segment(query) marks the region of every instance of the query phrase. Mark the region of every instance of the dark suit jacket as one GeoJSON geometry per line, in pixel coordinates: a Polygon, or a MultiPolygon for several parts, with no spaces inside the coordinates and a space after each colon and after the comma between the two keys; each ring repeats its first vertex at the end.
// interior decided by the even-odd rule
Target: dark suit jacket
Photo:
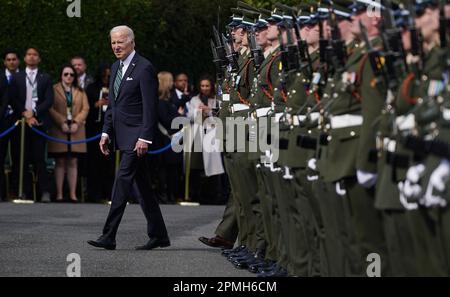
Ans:
{"type": "Polygon", "coordinates": [[[185,107],[186,103],[190,101],[192,98],[193,97],[189,96],[183,94],[181,99],[179,99],[175,89],[172,89],[171,91],[170,102],[176,106],[177,108],[177,110],[180,106],[185,107]]]}
{"type": "Polygon", "coordinates": [[[5,114],[6,108],[9,104],[9,99],[8,92],[9,90],[6,76],[4,72],[4,70],[0,70],[0,123],[1,125],[5,114]]]}
{"type": "Polygon", "coordinates": [[[92,76],[88,74],[87,73],[84,81],[84,90],[86,90],[89,86],[90,85],[94,83],[94,80],[92,76]]]}
{"type": "MultiPolygon", "coordinates": [[[[167,131],[171,135],[176,133],[182,129],[172,129],[171,126],[172,122],[175,118],[180,117],[180,115],[177,110],[179,109],[168,100],[160,100],[158,105],[159,115],[159,122],[167,131]]],[[[183,162],[183,153],[176,153],[172,150],[168,150],[162,154],[163,161],[172,164],[183,162]]],[[[157,133],[157,147],[164,147],[170,143],[171,139],[165,135],[158,128],[157,133]]]]}
{"type": "MultiPolygon", "coordinates": [[[[52,107],[54,99],[53,84],[49,75],[44,73],[39,69],[37,75],[38,100],[36,106],[35,116],[38,121],[43,124],[44,128],[47,128],[51,126],[52,122],[49,115],[49,109],[52,107]]],[[[13,76],[13,80],[10,86],[11,88],[11,104],[17,117],[21,117],[22,113],[26,110],[26,72],[24,70],[17,73],[13,76]]]]}
{"type": "Polygon", "coordinates": [[[114,84],[120,61],[117,61],[112,65],[110,87],[111,92],[108,109],[105,116],[105,121],[103,129],[103,133],[107,133],[111,138],[117,149],[124,151],[127,150],[133,150],[139,138],[149,141],[153,141],[158,118],[157,114],[158,110],[158,79],[154,67],[148,60],[136,53],[126,72],[123,77],[119,91],[117,96],[114,96],[114,84]]]}

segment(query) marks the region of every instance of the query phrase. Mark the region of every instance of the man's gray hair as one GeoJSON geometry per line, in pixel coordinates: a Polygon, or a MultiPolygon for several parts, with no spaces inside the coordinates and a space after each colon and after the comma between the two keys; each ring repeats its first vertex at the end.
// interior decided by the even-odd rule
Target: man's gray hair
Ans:
{"type": "Polygon", "coordinates": [[[115,33],[124,33],[127,37],[128,42],[131,42],[135,40],[135,36],[133,30],[127,26],[123,25],[121,26],[117,26],[110,30],[110,36],[115,33]]]}

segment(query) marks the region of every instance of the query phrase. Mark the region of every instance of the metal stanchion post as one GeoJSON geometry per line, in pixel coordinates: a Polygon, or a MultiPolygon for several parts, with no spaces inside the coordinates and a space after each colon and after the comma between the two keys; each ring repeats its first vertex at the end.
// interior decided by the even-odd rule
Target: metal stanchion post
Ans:
{"type": "Polygon", "coordinates": [[[189,201],[189,193],[190,175],[190,169],[191,165],[190,162],[191,152],[188,152],[186,153],[185,154],[186,159],[185,164],[185,195],[184,199],[186,203],[187,202],[189,201]]]}
{"type": "Polygon", "coordinates": [[[19,172],[19,180],[18,199],[13,201],[14,203],[25,204],[31,204],[36,202],[33,200],[25,200],[24,193],[24,189],[25,159],[25,128],[26,122],[24,117],[20,121],[21,128],[20,145],[20,154],[19,167],[20,165],[19,172]]]}
{"type": "Polygon", "coordinates": [[[24,196],[23,188],[24,186],[24,174],[25,158],[24,154],[25,144],[25,120],[26,119],[22,118],[21,123],[21,128],[20,149],[20,161],[19,180],[18,198],[23,200],[24,196]]]}
{"type": "Polygon", "coordinates": [[[192,139],[192,129],[189,127],[185,133],[184,143],[185,159],[185,195],[184,200],[186,201],[181,202],[180,205],[185,206],[199,206],[199,203],[189,201],[191,200],[189,196],[190,194],[190,182],[191,160],[191,146],[193,142],[189,141],[192,139]]]}

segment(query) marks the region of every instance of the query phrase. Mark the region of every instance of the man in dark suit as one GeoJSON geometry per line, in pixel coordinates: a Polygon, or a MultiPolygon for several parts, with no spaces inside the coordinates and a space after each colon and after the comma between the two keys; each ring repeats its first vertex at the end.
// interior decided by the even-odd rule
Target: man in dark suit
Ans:
{"type": "Polygon", "coordinates": [[[122,153],[122,158],[113,188],[111,208],[103,230],[103,235],[96,241],[88,241],[89,245],[110,250],[116,249],[116,234],[130,195],[135,195],[138,199],[147,220],[148,235],[150,239],[146,245],[135,248],[139,250],[150,250],[160,247],[170,247],[170,242],[160,208],[155,198],[152,194],[148,177],[148,167],[145,156],[154,139],[154,134],[157,127],[158,95],[158,81],[155,70],[149,61],[135,52],[134,32],[124,25],[111,29],[111,46],[118,61],[112,65],[110,86],[111,94],[108,109],[105,116],[105,121],[102,138],[100,142],[100,149],[105,156],[110,154],[108,146],[111,142],[115,149],[119,149],[122,153]]]}
{"type": "Polygon", "coordinates": [[[87,67],[87,65],[85,59],[81,56],[76,56],[71,59],[71,63],[72,65],[75,69],[77,73],[79,82],[79,86],[84,90],[86,90],[88,86],[94,82],[93,77],[90,75],[86,73],[87,67]]]}
{"type": "MultiPolygon", "coordinates": [[[[19,56],[17,52],[13,50],[8,50],[3,53],[4,70],[0,70],[0,100],[0,131],[2,132],[13,126],[19,118],[14,112],[11,106],[10,97],[6,91],[11,89],[9,87],[13,80],[13,75],[19,71],[19,56]]],[[[11,189],[10,194],[14,197],[16,196],[18,183],[20,138],[20,129],[16,129],[1,139],[0,140],[0,200],[5,198],[8,193],[6,193],[6,187],[5,177],[3,174],[5,161],[8,151],[8,146],[10,143],[11,149],[12,168],[11,183],[11,189]]]]}
{"type": "MultiPolygon", "coordinates": [[[[192,98],[191,91],[190,93],[189,87],[189,83],[187,74],[183,73],[178,73],[175,77],[174,87],[171,92],[170,100],[178,109],[178,107],[182,107],[186,109],[186,105],[192,98]]],[[[185,110],[185,114],[187,111],[185,110]]]]}
{"type": "MultiPolygon", "coordinates": [[[[4,77],[0,74],[0,113],[1,116],[5,112],[6,107],[8,103],[8,98],[7,94],[8,90],[8,86],[7,82],[4,77]]],[[[0,201],[1,203],[4,199],[4,195],[6,194],[5,189],[4,162],[0,155],[0,170],[1,168],[0,175],[0,201]]],[[[5,120],[0,116],[0,123],[0,127],[3,128],[5,120]]],[[[4,142],[0,138],[0,150],[1,150],[4,142]]],[[[0,132],[4,132],[4,129],[1,129],[0,132]]],[[[1,151],[0,154],[5,155],[1,151]]]]}
{"type": "MultiPolygon", "coordinates": [[[[8,84],[5,76],[4,73],[0,73],[0,115],[2,115],[5,110],[8,103],[8,95],[7,97],[8,89],[8,84]]],[[[3,123],[3,117],[0,117],[1,121],[2,125],[3,123]]]]}
{"type": "MultiPolygon", "coordinates": [[[[27,48],[24,60],[26,65],[26,69],[15,74],[12,79],[11,88],[11,105],[17,117],[24,117],[28,126],[25,132],[25,169],[29,164],[33,164],[35,170],[38,178],[39,192],[42,193],[41,198],[41,202],[50,202],[49,185],[49,179],[46,167],[46,140],[32,131],[31,126],[45,133],[46,133],[51,124],[49,110],[53,104],[54,97],[52,80],[49,75],[44,73],[38,69],[41,60],[39,51],[35,48],[27,48]]],[[[24,180],[26,192],[31,193],[31,179],[27,173],[24,180]]]]}

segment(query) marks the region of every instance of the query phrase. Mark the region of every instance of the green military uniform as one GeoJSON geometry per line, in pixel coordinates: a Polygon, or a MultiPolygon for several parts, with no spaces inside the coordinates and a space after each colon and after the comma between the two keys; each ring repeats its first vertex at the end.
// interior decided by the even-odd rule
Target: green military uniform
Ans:
{"type": "MultiPolygon", "coordinates": [[[[383,93],[373,88],[371,83],[374,76],[370,65],[367,61],[366,49],[361,46],[355,49],[348,59],[345,67],[346,71],[332,86],[333,93],[328,94],[334,101],[329,110],[329,129],[328,146],[322,153],[319,165],[321,175],[330,193],[334,191],[340,196],[344,205],[345,225],[349,227],[346,231],[349,236],[342,241],[353,245],[351,234],[354,232],[357,248],[356,252],[352,245],[345,250],[351,253],[346,264],[352,266],[345,269],[351,274],[365,275],[365,270],[362,265],[366,262],[366,257],[372,253],[377,253],[383,258],[387,258],[387,254],[382,227],[380,214],[376,212],[373,205],[374,201],[374,189],[366,189],[359,185],[356,176],[356,170],[361,170],[372,172],[375,164],[369,163],[369,154],[375,141],[371,126],[376,116],[383,105],[384,101],[383,93]],[[355,259],[355,252],[358,253],[359,259],[355,259]]],[[[384,264],[383,275],[387,272],[385,260],[384,264]]],[[[378,41],[374,40],[375,46],[378,41]]]]}
{"type": "MultiPolygon", "coordinates": [[[[417,271],[415,261],[410,261],[416,257],[412,246],[412,234],[408,226],[408,222],[405,208],[400,202],[400,194],[398,186],[399,182],[404,180],[405,175],[412,156],[401,144],[401,135],[395,132],[394,123],[398,121],[403,121],[403,117],[414,105],[402,96],[404,88],[409,84],[409,79],[405,79],[397,93],[397,99],[384,109],[381,114],[378,132],[378,138],[380,143],[378,149],[379,153],[378,158],[378,178],[376,187],[375,208],[383,212],[383,221],[392,272],[393,276],[413,276],[417,275],[417,271]]],[[[398,78],[402,81],[401,77],[398,78]]]]}
{"type": "MultiPolygon", "coordinates": [[[[247,238],[248,234],[247,227],[242,209],[238,203],[239,199],[234,195],[236,195],[232,190],[221,221],[216,229],[215,234],[233,243],[239,235],[239,245],[243,246],[247,245],[247,238]]],[[[231,87],[233,83],[234,75],[228,72],[221,86],[222,100],[221,108],[219,113],[219,117],[224,124],[227,117],[231,116],[231,108],[230,104],[231,100],[231,87]]],[[[232,175],[234,176],[235,171],[233,169],[229,154],[226,152],[223,159],[225,168],[230,180],[232,175]]],[[[240,52],[238,64],[241,71],[248,58],[248,52],[240,52]]]]}
{"type": "MultiPolygon", "coordinates": [[[[257,236],[256,230],[261,225],[255,217],[253,209],[254,201],[257,200],[256,193],[256,185],[255,180],[252,175],[252,168],[247,159],[247,153],[244,152],[242,144],[235,141],[235,152],[228,153],[226,159],[227,169],[231,169],[229,176],[233,193],[239,202],[240,207],[239,220],[243,223],[239,224],[244,228],[240,233],[240,237],[247,237],[246,244],[252,252],[264,248],[264,244],[257,236]]],[[[240,70],[238,74],[235,78],[235,83],[229,88],[230,94],[231,117],[236,118],[245,116],[248,111],[235,111],[236,104],[246,104],[245,99],[249,96],[250,84],[252,80],[253,72],[251,59],[248,50],[243,57],[240,64],[240,70]]],[[[227,138],[231,136],[227,130],[227,138]]]]}
{"type": "MultiPolygon", "coordinates": [[[[313,136],[311,135],[312,131],[307,124],[310,120],[305,117],[313,106],[317,103],[314,98],[314,94],[306,97],[300,106],[293,109],[292,112],[294,118],[293,127],[288,136],[287,163],[291,170],[293,178],[290,182],[294,191],[294,201],[302,219],[302,226],[308,250],[309,266],[308,275],[313,276],[322,275],[326,275],[325,271],[320,268],[321,261],[318,236],[322,232],[319,227],[321,220],[321,216],[316,206],[311,187],[311,183],[307,179],[307,174],[306,170],[308,161],[313,154],[310,144],[313,136]]],[[[317,67],[319,55],[317,51],[310,55],[313,71],[317,67]]],[[[297,81],[303,89],[309,82],[307,77],[298,77],[297,81]]],[[[299,91],[294,89],[297,95],[299,91]]]]}
{"type": "MultiPolygon", "coordinates": [[[[297,112],[306,104],[307,98],[306,88],[307,78],[300,72],[296,70],[291,70],[286,76],[284,83],[286,92],[273,97],[281,99],[281,105],[286,105],[286,112],[285,119],[280,122],[281,129],[279,146],[280,152],[279,159],[277,163],[283,170],[278,173],[277,177],[275,195],[279,203],[284,203],[289,210],[287,214],[291,219],[289,226],[289,236],[292,240],[289,243],[289,250],[292,261],[293,274],[311,276],[324,275],[319,270],[318,266],[320,261],[318,254],[317,237],[317,222],[313,215],[313,211],[309,202],[310,196],[304,192],[304,188],[299,182],[299,178],[298,174],[300,168],[305,165],[306,158],[301,157],[307,155],[307,151],[299,147],[297,143],[299,122],[297,112]]],[[[302,113],[306,114],[306,107],[302,113]]]]}
{"type": "MultiPolygon", "coordinates": [[[[273,189],[270,169],[264,166],[264,164],[260,164],[261,156],[265,154],[258,146],[257,152],[250,152],[248,157],[255,169],[255,175],[258,186],[257,195],[260,199],[260,203],[262,219],[262,224],[267,243],[266,258],[271,261],[278,261],[280,251],[278,245],[281,229],[277,228],[277,223],[272,215],[273,213],[273,189]]],[[[254,120],[258,120],[267,116],[272,105],[272,95],[274,83],[278,78],[278,73],[276,68],[279,62],[279,50],[277,49],[272,53],[268,54],[264,61],[259,68],[253,81],[251,95],[249,99],[252,107],[255,112],[253,112],[254,120]],[[267,81],[268,76],[270,81],[267,81]]],[[[249,148],[252,141],[254,145],[262,141],[261,136],[266,135],[258,124],[258,137],[249,137],[249,148]]]]}
{"type": "MultiPolygon", "coordinates": [[[[336,189],[338,182],[353,174],[351,170],[344,171],[343,163],[350,167],[354,157],[349,149],[354,149],[357,139],[355,127],[350,126],[350,131],[331,130],[330,120],[327,116],[321,126],[316,153],[317,163],[317,169],[319,173],[319,179],[313,182],[313,191],[318,200],[322,214],[325,232],[324,237],[324,242],[328,263],[329,276],[352,276],[361,274],[360,253],[356,244],[353,224],[351,220],[349,204],[346,196],[339,195],[336,189]],[[333,141],[333,135],[341,134],[348,136],[343,146],[339,140],[333,141]],[[354,139],[350,136],[354,134],[354,139]]],[[[322,96],[322,115],[334,115],[351,114],[360,115],[359,101],[351,93],[343,92],[339,95],[335,95],[342,81],[341,74],[336,73],[334,77],[329,78],[322,96]]],[[[351,69],[361,58],[358,43],[353,42],[347,46],[348,56],[345,69],[351,69]]]]}
{"type": "MultiPolygon", "coordinates": [[[[406,213],[408,224],[412,237],[413,249],[416,260],[416,268],[418,275],[425,276],[444,276],[449,275],[449,267],[447,261],[448,255],[444,249],[445,243],[444,239],[447,235],[442,231],[441,210],[438,208],[429,208],[419,205],[418,209],[411,210],[406,213]]],[[[432,87],[435,83],[443,80],[443,73],[445,69],[445,51],[435,46],[432,50],[427,53],[423,62],[423,70],[419,85],[416,86],[412,85],[408,97],[413,98],[419,98],[435,100],[438,94],[434,94],[434,87],[432,87]]],[[[430,175],[440,162],[440,159],[433,156],[426,152],[421,152],[421,149],[416,147],[410,147],[414,153],[414,157],[410,159],[410,165],[414,165],[420,163],[425,165],[426,171],[422,179],[422,187],[424,191],[428,188],[426,183],[430,175]]],[[[425,137],[431,132],[426,127],[431,122],[421,121],[415,125],[420,137],[425,137]]],[[[428,108],[426,104],[422,104],[414,112],[416,120],[428,112],[428,108]]]]}

